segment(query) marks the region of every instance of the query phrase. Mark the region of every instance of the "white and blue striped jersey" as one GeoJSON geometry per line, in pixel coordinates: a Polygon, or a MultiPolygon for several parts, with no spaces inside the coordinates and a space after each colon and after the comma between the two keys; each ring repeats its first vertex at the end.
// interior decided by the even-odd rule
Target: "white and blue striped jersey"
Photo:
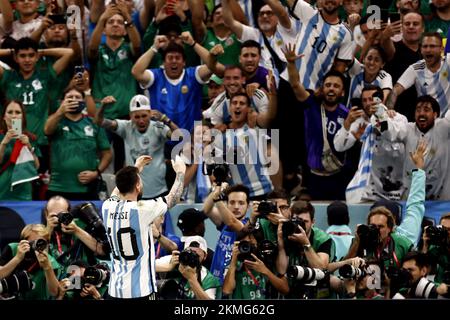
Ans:
{"type": "Polygon", "coordinates": [[[364,80],[364,65],[360,63],[356,58],[351,68],[347,72],[350,78],[351,78],[351,82],[349,87],[349,91],[347,103],[347,108],[351,109],[351,98],[361,98],[362,91],[365,85],[374,85],[379,86],[382,90],[387,89],[392,90],[393,85],[392,82],[392,78],[390,74],[383,70],[380,70],[375,80],[369,83],[364,80]]]}
{"type": "Polygon", "coordinates": [[[105,201],[102,206],[102,216],[106,228],[111,249],[112,270],[109,285],[109,289],[108,293],[113,297],[118,298],[137,298],[147,296],[156,292],[155,257],[151,224],[157,217],[164,214],[168,209],[164,199],[160,197],[155,200],[150,200],[132,201],[122,200],[117,196],[113,196],[105,201]]]}
{"type": "MultiPolygon", "coordinates": [[[[276,31],[272,37],[268,38],[268,42],[281,61],[286,62],[285,56],[282,50],[287,43],[294,43],[297,35],[300,31],[301,27],[301,22],[293,18],[290,18],[291,22],[291,28],[289,29],[284,28],[281,24],[278,24],[276,31]]],[[[277,75],[277,70],[271,54],[264,41],[262,32],[258,29],[250,26],[243,25],[243,30],[242,35],[239,41],[244,42],[248,40],[253,40],[257,42],[261,45],[261,53],[260,66],[270,69],[277,75]]]]}
{"type": "MultiPolygon", "coordinates": [[[[230,100],[225,91],[217,96],[209,108],[203,112],[203,117],[211,119],[211,123],[215,125],[224,123],[227,124],[231,121],[230,106],[230,100]]],[[[254,95],[250,98],[251,106],[256,112],[261,113],[268,111],[268,107],[269,101],[266,93],[262,90],[256,88],[254,95]]]]}
{"type": "Polygon", "coordinates": [[[222,159],[225,153],[227,163],[231,174],[232,184],[243,184],[249,188],[251,197],[264,195],[272,191],[273,187],[267,167],[270,163],[270,159],[267,155],[267,149],[270,145],[266,130],[249,128],[246,124],[241,128],[232,130],[232,129],[226,130],[222,140],[218,139],[214,139],[215,156],[222,159]]]}
{"type": "MultiPolygon", "coordinates": [[[[325,22],[318,10],[302,0],[298,0],[293,9],[294,14],[301,20],[302,27],[296,39],[296,50],[297,54],[304,54],[304,57],[296,61],[296,66],[299,71],[300,81],[306,89],[316,90],[319,87],[324,75],[330,70],[336,58],[349,61],[353,59],[354,45],[351,31],[342,23],[332,25],[325,22]]],[[[281,75],[283,79],[288,80],[288,74],[286,69],[281,75]]]]}
{"type": "Polygon", "coordinates": [[[406,89],[407,89],[415,85],[418,96],[429,95],[436,99],[440,106],[440,116],[443,117],[447,111],[450,103],[450,53],[447,53],[446,57],[442,60],[440,69],[434,73],[427,68],[425,60],[421,60],[409,66],[398,80],[397,82],[406,89]]]}

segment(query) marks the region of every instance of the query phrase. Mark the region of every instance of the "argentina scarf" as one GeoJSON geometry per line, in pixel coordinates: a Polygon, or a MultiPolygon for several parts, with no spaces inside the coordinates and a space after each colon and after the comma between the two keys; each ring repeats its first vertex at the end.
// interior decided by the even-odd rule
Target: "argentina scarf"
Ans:
{"type": "Polygon", "coordinates": [[[362,143],[363,143],[359,160],[358,169],[355,174],[353,178],[348,185],[346,191],[346,199],[347,203],[360,203],[364,195],[364,192],[369,183],[369,180],[372,169],[372,165],[373,155],[375,143],[375,135],[373,132],[373,126],[369,124],[363,134],[361,138],[362,143]]]}

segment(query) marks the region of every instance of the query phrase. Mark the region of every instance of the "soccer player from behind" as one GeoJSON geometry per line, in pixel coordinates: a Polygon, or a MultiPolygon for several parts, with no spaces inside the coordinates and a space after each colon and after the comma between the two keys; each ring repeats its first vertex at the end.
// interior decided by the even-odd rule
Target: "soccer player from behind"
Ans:
{"type": "Polygon", "coordinates": [[[102,213],[111,248],[112,269],[109,284],[109,294],[112,298],[125,299],[154,300],[156,291],[155,256],[151,224],[158,216],[162,215],[179,201],[183,188],[184,177],[186,168],[184,162],[177,156],[172,163],[176,176],[175,181],[168,195],[164,197],[159,197],[153,200],[138,200],[143,193],[143,184],[140,175],[145,165],[150,164],[151,156],[140,156],[136,161],[134,166],[127,166],[117,172],[116,177],[116,187],[113,191],[111,197],[105,201],[102,207],[102,213]]]}

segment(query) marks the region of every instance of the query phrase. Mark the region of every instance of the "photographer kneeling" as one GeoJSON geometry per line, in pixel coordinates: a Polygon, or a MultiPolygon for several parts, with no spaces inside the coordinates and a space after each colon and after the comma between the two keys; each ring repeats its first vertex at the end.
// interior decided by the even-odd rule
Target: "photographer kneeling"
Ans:
{"type": "Polygon", "coordinates": [[[199,236],[193,236],[185,238],[185,249],[180,253],[178,270],[182,277],[175,280],[180,284],[178,299],[189,299],[206,300],[215,299],[220,296],[220,283],[218,279],[212,275],[212,273],[201,264],[207,258],[207,250],[208,248],[205,239],[199,236]]]}
{"type": "Polygon", "coordinates": [[[444,283],[437,286],[431,281],[427,279],[430,266],[428,258],[426,254],[414,251],[407,254],[404,258],[401,270],[394,275],[391,275],[391,295],[397,292],[393,297],[393,299],[417,298],[430,299],[434,299],[438,298],[438,295],[446,295],[448,298],[448,285],[444,283]]]}
{"type": "Polygon", "coordinates": [[[288,298],[328,298],[330,293],[328,277],[324,274],[322,270],[327,269],[330,261],[333,261],[335,253],[334,243],[328,234],[314,226],[315,221],[314,216],[315,211],[311,203],[304,201],[296,201],[291,207],[291,220],[287,221],[280,221],[277,232],[278,242],[278,254],[276,264],[278,273],[282,274],[286,274],[289,268],[297,267],[301,269],[300,274],[291,278],[289,282],[289,293],[288,298]],[[311,272],[311,278],[305,273],[306,279],[300,279],[303,271],[307,273],[311,272]],[[318,283],[314,280],[323,280],[318,283]],[[308,279],[308,283],[304,282],[308,279]]]}
{"type": "Polygon", "coordinates": [[[56,299],[59,300],[103,300],[103,296],[107,292],[110,273],[109,267],[104,263],[100,263],[92,266],[81,260],[76,260],[72,264],[68,269],[67,278],[62,279],[60,282],[60,290],[56,299]]]}
{"type": "Polygon", "coordinates": [[[48,252],[48,243],[50,239],[49,233],[45,226],[40,224],[30,224],[25,226],[21,233],[21,241],[18,243],[10,243],[4,248],[0,258],[0,279],[4,277],[8,284],[14,284],[14,286],[3,285],[4,281],[0,282],[0,296],[11,298],[14,296],[18,299],[25,300],[46,300],[57,295],[59,286],[56,273],[60,266],[54,258],[48,252]]]}
{"type": "Polygon", "coordinates": [[[239,299],[262,300],[272,298],[272,294],[269,292],[270,285],[279,292],[283,294],[287,294],[289,289],[286,277],[281,276],[277,276],[272,272],[269,260],[276,260],[274,255],[276,248],[274,244],[269,256],[265,255],[263,243],[265,240],[258,242],[252,232],[244,229],[237,236],[238,241],[234,242],[231,261],[226,273],[223,286],[223,294],[228,295],[233,299],[239,299]]]}

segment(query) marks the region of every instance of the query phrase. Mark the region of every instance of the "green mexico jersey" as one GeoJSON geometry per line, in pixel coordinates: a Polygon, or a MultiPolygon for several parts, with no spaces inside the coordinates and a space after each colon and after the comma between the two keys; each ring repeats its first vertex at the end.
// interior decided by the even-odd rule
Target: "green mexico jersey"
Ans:
{"type": "Polygon", "coordinates": [[[235,275],[236,281],[236,285],[232,295],[232,299],[243,299],[258,300],[262,300],[266,298],[266,292],[267,278],[263,275],[259,273],[254,270],[242,268],[242,264],[239,260],[237,263],[237,269],[235,275]]]}
{"type": "Polygon", "coordinates": [[[78,180],[78,174],[83,171],[88,170],[95,171],[99,162],[97,154],[99,150],[108,150],[110,146],[103,128],[100,128],[94,124],[92,119],[88,117],[83,117],[78,121],[74,121],[64,118],[60,121],[56,130],[52,136],[49,136],[51,143],[51,166],[52,170],[49,190],[54,191],[80,193],[84,193],[88,192],[88,186],[81,184],[78,180]]]}
{"type": "Polygon", "coordinates": [[[218,44],[222,45],[224,50],[224,54],[218,56],[217,61],[225,65],[239,65],[240,42],[238,40],[235,34],[232,34],[225,39],[221,39],[217,37],[211,29],[208,29],[202,44],[208,51],[213,47],[218,44]]]}
{"type": "Polygon", "coordinates": [[[129,103],[133,96],[137,94],[137,83],[131,73],[134,62],[132,56],[131,48],[129,43],[123,42],[117,50],[113,51],[106,45],[100,45],[99,50],[98,57],[96,61],[92,63],[94,76],[92,88],[92,94],[94,98],[99,101],[108,96],[114,96],[117,101],[106,108],[104,114],[105,118],[114,119],[127,117],[129,113],[129,103]]]}
{"type": "MultiPolygon", "coordinates": [[[[220,281],[209,271],[204,267],[202,267],[201,276],[201,285],[202,289],[206,291],[206,290],[210,289],[215,288],[217,289],[216,293],[216,297],[217,299],[220,295],[220,281]]],[[[196,299],[195,295],[189,283],[185,281],[183,288],[183,299],[196,299]]],[[[178,281],[179,282],[181,281],[181,277],[178,281]]]]}
{"type": "Polygon", "coordinates": [[[46,138],[43,131],[45,123],[48,117],[49,103],[49,89],[57,76],[52,66],[44,64],[36,68],[30,78],[26,79],[18,72],[14,70],[4,70],[3,75],[0,81],[0,86],[2,90],[6,95],[6,99],[11,100],[15,99],[22,101],[25,108],[27,120],[27,129],[32,133],[36,135],[38,139],[38,145],[46,144],[46,138]]]}
{"type": "MultiPolygon", "coordinates": [[[[0,189],[0,200],[7,200],[28,201],[32,200],[32,186],[31,182],[27,182],[16,185],[11,191],[11,180],[14,168],[14,164],[10,164],[4,171],[0,173],[0,186],[2,186],[0,189]]],[[[12,139],[6,146],[4,152],[3,159],[0,163],[0,169],[9,161],[16,140],[12,139]]],[[[36,145],[36,141],[33,141],[30,137],[30,142],[34,148],[36,145]]],[[[40,157],[39,148],[35,148],[36,155],[40,157]]],[[[2,133],[0,133],[0,141],[2,141],[5,135],[2,133]]]]}

